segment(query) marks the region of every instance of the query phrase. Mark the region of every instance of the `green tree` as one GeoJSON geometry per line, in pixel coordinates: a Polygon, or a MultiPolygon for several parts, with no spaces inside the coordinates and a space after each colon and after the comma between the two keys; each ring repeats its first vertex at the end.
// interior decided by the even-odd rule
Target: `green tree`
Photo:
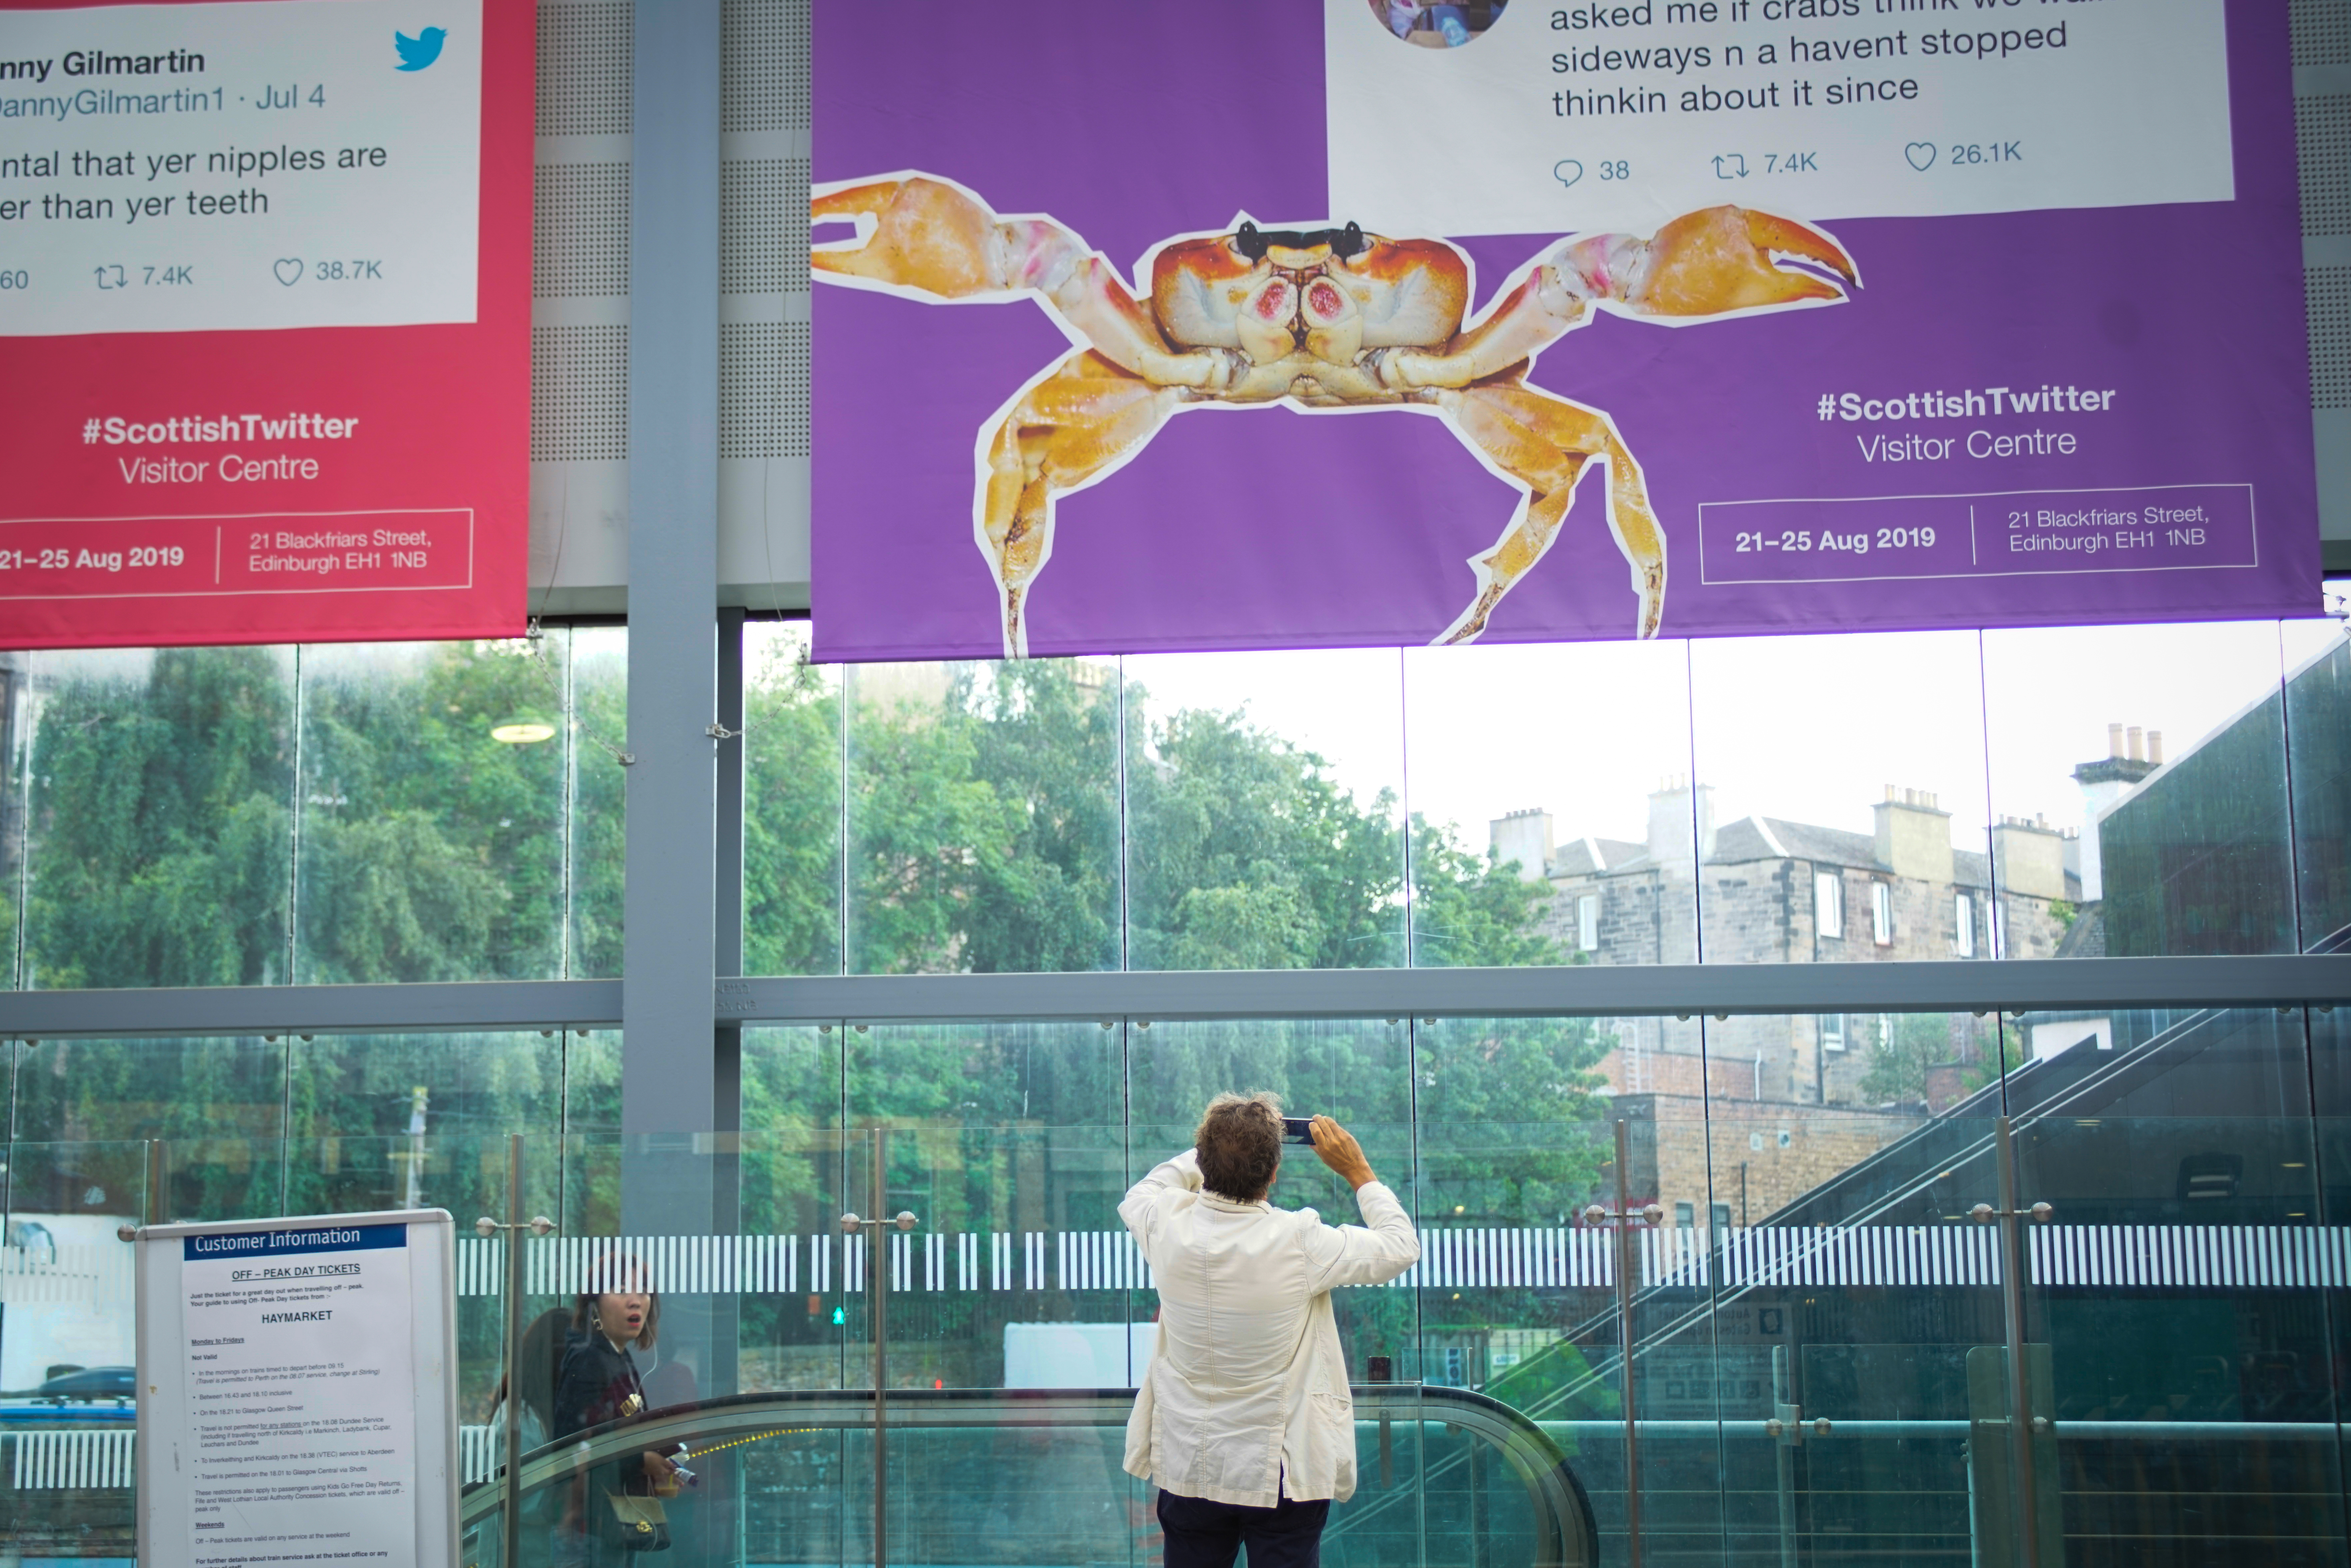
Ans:
{"type": "Polygon", "coordinates": [[[747,671],[744,842],[745,970],[755,975],[838,974],[841,964],[841,701],[839,683],[807,661],[804,642],[761,641],[759,660],[747,671]]]}
{"type": "Polygon", "coordinates": [[[115,656],[98,662],[89,676],[49,681],[39,701],[31,754],[31,867],[26,906],[27,983],[45,988],[284,984],[292,821],[292,665],[284,650],[244,647],[163,649],[136,675],[115,656]]]}
{"type": "Polygon", "coordinates": [[[1956,1061],[1970,1054],[1961,1044],[1954,1016],[1937,1013],[1890,1014],[1876,1030],[1868,1069],[1859,1088],[1865,1101],[1873,1104],[1920,1104],[1928,1099],[1928,1068],[1956,1061]]]}
{"type": "Polygon", "coordinates": [[[1139,968],[1337,968],[1394,965],[1403,961],[1403,852],[1395,796],[1385,789],[1360,803],[1332,778],[1326,759],[1259,727],[1243,712],[1179,710],[1154,727],[1145,723],[1145,693],[1131,686],[1127,779],[1133,885],[1130,893],[1131,966],[1139,968]]]}

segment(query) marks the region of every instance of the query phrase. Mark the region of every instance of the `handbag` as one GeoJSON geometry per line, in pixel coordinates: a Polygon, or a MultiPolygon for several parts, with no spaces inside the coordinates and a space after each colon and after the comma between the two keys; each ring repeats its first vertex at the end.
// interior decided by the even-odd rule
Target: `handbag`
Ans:
{"type": "Polygon", "coordinates": [[[661,1552],[670,1549],[671,1540],[662,1500],[649,1496],[635,1496],[623,1491],[606,1493],[610,1512],[606,1521],[605,1538],[609,1543],[627,1552],[661,1552]]]}
{"type": "MultiPolygon", "coordinates": [[[[631,1493],[624,1485],[622,1490],[605,1493],[610,1511],[605,1521],[605,1541],[611,1545],[628,1552],[661,1552],[670,1550],[671,1539],[663,1501],[657,1496],[631,1493]]],[[[623,1416],[633,1416],[644,1409],[642,1380],[625,1347],[621,1351],[632,1390],[622,1407],[623,1416]]]]}

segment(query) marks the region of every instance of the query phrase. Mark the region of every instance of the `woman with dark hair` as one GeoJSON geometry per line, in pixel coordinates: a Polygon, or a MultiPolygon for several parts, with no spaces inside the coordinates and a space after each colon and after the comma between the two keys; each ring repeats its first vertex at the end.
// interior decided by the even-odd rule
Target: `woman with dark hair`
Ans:
{"type": "Polygon", "coordinates": [[[553,1436],[555,1395],[569,1337],[572,1311],[555,1307],[538,1315],[523,1333],[518,1348],[519,1376],[503,1372],[492,1396],[490,1427],[502,1433],[507,1414],[506,1402],[511,1394],[517,1397],[517,1415],[520,1424],[520,1445],[526,1455],[545,1445],[553,1436]]]}
{"type": "MultiPolygon", "coordinates": [[[[598,1260],[584,1292],[576,1297],[571,1329],[555,1390],[553,1435],[559,1439],[614,1421],[640,1417],[646,1408],[643,1383],[632,1350],[653,1352],[658,1338],[659,1300],[646,1285],[643,1265],[634,1258],[615,1255],[598,1260]]],[[[596,1466],[583,1476],[558,1532],[557,1562],[568,1565],[609,1565],[667,1540],[659,1499],[675,1496],[678,1488],[675,1462],[661,1452],[648,1449],[596,1466]]]]}

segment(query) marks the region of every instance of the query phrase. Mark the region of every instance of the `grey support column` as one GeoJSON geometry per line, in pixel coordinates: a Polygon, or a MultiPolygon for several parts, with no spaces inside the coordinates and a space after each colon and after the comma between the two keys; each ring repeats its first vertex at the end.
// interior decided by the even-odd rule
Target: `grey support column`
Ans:
{"type": "MultiPolygon", "coordinates": [[[[721,0],[636,0],[634,29],[629,357],[629,750],[622,1081],[622,1129],[631,1135],[707,1132],[713,1125],[716,1091],[711,1000],[716,961],[716,745],[706,732],[717,716],[716,640],[721,54],[721,0]]],[[[640,1227],[624,1195],[624,1224],[640,1227]]]]}

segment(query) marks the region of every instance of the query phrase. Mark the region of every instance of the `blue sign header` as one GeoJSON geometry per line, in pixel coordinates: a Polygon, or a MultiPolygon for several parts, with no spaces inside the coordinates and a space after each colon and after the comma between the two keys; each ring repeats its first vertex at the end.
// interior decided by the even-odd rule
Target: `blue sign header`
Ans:
{"type": "Polygon", "coordinates": [[[212,1260],[227,1258],[259,1258],[404,1248],[407,1240],[407,1226],[398,1223],[349,1226],[324,1224],[295,1228],[211,1233],[183,1237],[183,1261],[212,1260]]]}

